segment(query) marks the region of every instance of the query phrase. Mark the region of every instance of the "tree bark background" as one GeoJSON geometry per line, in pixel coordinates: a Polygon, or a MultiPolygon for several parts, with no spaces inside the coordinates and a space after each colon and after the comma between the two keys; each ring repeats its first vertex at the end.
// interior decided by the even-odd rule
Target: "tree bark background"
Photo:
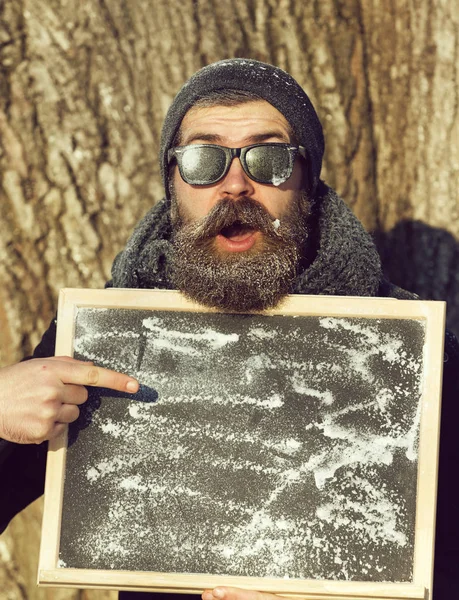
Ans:
{"type": "MultiPolygon", "coordinates": [[[[289,71],[309,94],[324,126],[326,145],[323,179],[340,193],[377,240],[387,272],[395,282],[428,298],[449,300],[449,325],[459,333],[459,210],[457,194],[459,179],[459,118],[458,114],[459,6],[457,0],[395,2],[387,0],[377,3],[349,0],[0,0],[0,366],[15,362],[31,352],[54,314],[60,287],[102,287],[110,275],[111,261],[124,244],[135,223],[162,195],[157,156],[163,117],[177,90],[192,73],[205,64],[227,57],[247,57],[273,63],[289,71]]],[[[116,599],[114,592],[35,589],[41,507],[40,500],[14,520],[0,540],[0,588],[3,599],[116,599]]]]}

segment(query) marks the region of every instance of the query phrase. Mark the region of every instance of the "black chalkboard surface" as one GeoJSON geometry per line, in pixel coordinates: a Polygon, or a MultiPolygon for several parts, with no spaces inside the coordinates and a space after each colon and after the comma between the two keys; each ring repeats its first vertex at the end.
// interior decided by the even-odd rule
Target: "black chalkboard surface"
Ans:
{"type": "MultiPolygon", "coordinates": [[[[429,320],[424,308],[436,304],[379,300],[389,306],[391,314],[375,314],[376,299],[319,299],[298,296],[291,300],[297,308],[265,314],[228,314],[183,308],[182,297],[176,310],[156,292],[156,309],[124,306],[113,293],[133,296],[142,292],[107,290],[101,306],[74,304],[71,341],[73,356],[135,376],[142,385],[137,394],[123,394],[93,387],[78,421],[69,428],[63,481],[56,567],[57,571],[157,573],[222,576],[242,581],[252,578],[288,583],[332,581],[338,583],[334,597],[340,597],[339,582],[368,582],[367,597],[414,597],[429,586],[419,579],[419,524],[428,511],[432,546],[434,503],[425,504],[420,517],[420,441],[422,412],[434,399],[436,422],[428,426],[438,429],[439,366],[428,362],[438,377],[426,402],[426,349],[429,320]],[[412,596],[391,596],[380,587],[390,581],[412,590],[412,596]],[[421,313],[414,317],[409,305],[424,305],[421,313]],[[325,300],[335,309],[319,313],[325,300]],[[365,314],[354,314],[357,300],[365,314]],[[370,583],[382,585],[373,592],[370,583]]],[[[438,439],[429,439],[429,454],[435,453],[438,439]]],[[[161,589],[153,579],[147,586],[133,589],[161,589]]],[[[178,589],[191,589],[187,579],[178,589]]]]}

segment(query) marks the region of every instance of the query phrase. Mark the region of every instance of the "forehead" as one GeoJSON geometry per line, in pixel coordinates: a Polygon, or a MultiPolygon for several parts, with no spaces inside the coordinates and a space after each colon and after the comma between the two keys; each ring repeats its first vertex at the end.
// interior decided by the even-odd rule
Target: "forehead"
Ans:
{"type": "Polygon", "coordinates": [[[247,102],[234,106],[193,107],[186,113],[181,125],[181,143],[186,144],[199,139],[210,136],[220,137],[230,143],[246,140],[248,141],[253,137],[272,133],[271,138],[289,142],[291,127],[283,115],[273,106],[264,100],[247,102]]]}

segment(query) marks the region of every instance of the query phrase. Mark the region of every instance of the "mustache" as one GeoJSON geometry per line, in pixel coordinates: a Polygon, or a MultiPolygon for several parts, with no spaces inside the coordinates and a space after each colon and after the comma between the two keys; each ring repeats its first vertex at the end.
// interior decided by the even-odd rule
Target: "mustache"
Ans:
{"type": "Polygon", "coordinates": [[[204,218],[197,222],[186,224],[189,234],[191,229],[196,239],[212,238],[219,234],[223,229],[233,226],[236,223],[262,232],[268,236],[278,239],[279,235],[273,225],[274,218],[265,208],[261,203],[254,199],[244,196],[236,201],[227,198],[219,201],[204,218]]]}

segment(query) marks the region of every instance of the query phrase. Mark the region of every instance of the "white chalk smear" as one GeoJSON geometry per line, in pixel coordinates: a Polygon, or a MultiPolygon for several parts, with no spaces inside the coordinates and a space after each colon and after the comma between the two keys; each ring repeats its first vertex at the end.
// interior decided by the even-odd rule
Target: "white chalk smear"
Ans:
{"type": "Polygon", "coordinates": [[[290,378],[292,386],[295,392],[299,394],[314,397],[319,399],[325,406],[329,406],[333,404],[334,400],[333,394],[328,390],[321,391],[310,387],[304,383],[302,378],[301,378],[295,373],[293,377],[290,378]]]}
{"type": "Polygon", "coordinates": [[[161,336],[159,339],[179,341],[182,345],[187,341],[196,342],[205,342],[215,349],[220,348],[230,343],[239,341],[239,335],[235,333],[227,334],[222,333],[209,328],[204,329],[200,332],[193,333],[176,330],[170,330],[163,326],[157,317],[151,317],[143,319],[142,323],[145,328],[161,336]]]}

